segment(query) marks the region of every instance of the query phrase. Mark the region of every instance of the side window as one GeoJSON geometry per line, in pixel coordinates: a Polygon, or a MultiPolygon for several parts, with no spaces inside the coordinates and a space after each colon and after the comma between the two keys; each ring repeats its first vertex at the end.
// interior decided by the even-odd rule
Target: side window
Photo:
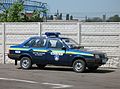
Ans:
{"type": "Polygon", "coordinates": [[[41,47],[45,47],[46,43],[46,39],[36,39],[34,45],[33,43],[32,47],[39,47],[37,48],[41,47]]]}
{"type": "Polygon", "coordinates": [[[34,44],[35,43],[35,39],[32,39],[28,41],[24,46],[28,46],[28,47],[34,44]]]}
{"type": "Polygon", "coordinates": [[[48,47],[51,48],[62,48],[63,46],[63,45],[59,40],[55,39],[50,39],[48,43],[48,47]]]}

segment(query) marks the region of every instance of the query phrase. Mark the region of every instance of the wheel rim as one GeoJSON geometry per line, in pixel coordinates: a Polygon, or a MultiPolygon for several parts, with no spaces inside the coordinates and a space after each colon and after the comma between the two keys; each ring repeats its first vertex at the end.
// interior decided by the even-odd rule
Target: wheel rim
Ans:
{"type": "Polygon", "coordinates": [[[76,71],[80,71],[83,67],[82,63],[78,62],[75,64],[75,69],[76,71]]]}
{"type": "Polygon", "coordinates": [[[22,63],[22,67],[24,68],[28,68],[30,63],[29,62],[27,59],[25,60],[23,60],[22,63]]]}

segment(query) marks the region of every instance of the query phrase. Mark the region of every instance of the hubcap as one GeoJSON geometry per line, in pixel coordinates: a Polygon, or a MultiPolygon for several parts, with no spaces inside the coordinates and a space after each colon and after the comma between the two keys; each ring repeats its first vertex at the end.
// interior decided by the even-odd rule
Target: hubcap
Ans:
{"type": "Polygon", "coordinates": [[[28,68],[29,64],[29,61],[27,60],[23,60],[22,65],[23,68],[28,68]]]}
{"type": "Polygon", "coordinates": [[[83,66],[79,61],[77,64],[76,62],[75,68],[78,72],[80,70],[84,67],[83,66]]]}

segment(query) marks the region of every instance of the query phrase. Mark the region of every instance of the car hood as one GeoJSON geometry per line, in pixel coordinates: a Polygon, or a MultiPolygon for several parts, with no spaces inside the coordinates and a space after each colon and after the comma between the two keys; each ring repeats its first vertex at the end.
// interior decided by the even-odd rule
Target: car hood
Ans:
{"type": "Polygon", "coordinates": [[[106,54],[103,52],[98,51],[94,50],[88,49],[83,48],[85,49],[76,49],[76,50],[84,52],[87,52],[93,54],[106,54]]]}

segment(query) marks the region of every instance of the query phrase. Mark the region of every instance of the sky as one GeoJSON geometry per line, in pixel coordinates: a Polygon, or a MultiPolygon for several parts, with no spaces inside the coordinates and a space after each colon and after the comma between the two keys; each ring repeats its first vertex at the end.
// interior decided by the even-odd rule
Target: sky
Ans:
{"type": "Polygon", "coordinates": [[[120,0],[39,0],[47,3],[48,3],[48,5],[51,11],[52,12],[56,11],[56,9],[60,10],[62,12],[119,12],[120,10],[120,0]]]}
{"type": "Polygon", "coordinates": [[[91,13],[96,14],[103,13],[107,14],[108,12],[108,14],[113,13],[120,13],[120,0],[38,0],[36,1],[46,2],[48,5],[50,12],[51,13],[55,13],[57,10],[58,8],[59,12],[64,13],[68,13],[81,14],[79,13],[84,14],[93,14],[91,13]]]}

